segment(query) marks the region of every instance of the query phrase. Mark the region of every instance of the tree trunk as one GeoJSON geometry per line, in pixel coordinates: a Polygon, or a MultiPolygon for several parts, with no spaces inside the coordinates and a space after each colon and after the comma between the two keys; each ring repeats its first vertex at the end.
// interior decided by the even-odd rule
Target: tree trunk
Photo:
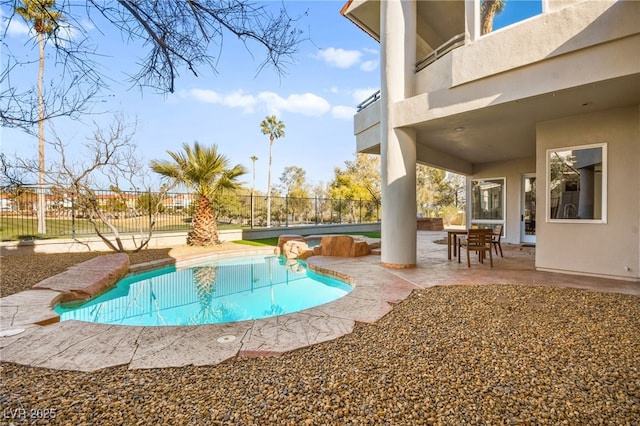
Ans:
{"type": "Polygon", "coordinates": [[[205,267],[197,267],[193,270],[194,282],[196,293],[202,308],[209,306],[215,292],[215,280],[217,273],[217,266],[207,266],[205,267]]]}
{"type": "Polygon", "coordinates": [[[489,3],[489,7],[487,8],[485,13],[481,17],[481,35],[487,34],[491,32],[493,28],[493,21],[499,6],[499,2],[494,0],[487,0],[487,3],[489,3]]]}
{"type": "Polygon", "coordinates": [[[44,176],[45,167],[44,154],[44,110],[43,87],[44,63],[44,41],[42,33],[38,32],[39,52],[38,92],[39,138],[39,162],[38,185],[38,208],[37,212],[38,226],[38,234],[46,234],[46,220],[45,211],[46,205],[45,201],[44,176]]]}
{"type": "Polygon", "coordinates": [[[271,195],[270,191],[271,187],[271,176],[272,154],[272,150],[273,142],[274,138],[272,133],[270,139],[269,162],[268,176],[267,199],[267,226],[269,229],[271,222],[271,195]]]}
{"type": "Polygon", "coordinates": [[[219,243],[216,221],[209,198],[204,195],[200,195],[197,204],[193,219],[193,229],[189,233],[187,237],[187,245],[205,246],[219,243]]]}

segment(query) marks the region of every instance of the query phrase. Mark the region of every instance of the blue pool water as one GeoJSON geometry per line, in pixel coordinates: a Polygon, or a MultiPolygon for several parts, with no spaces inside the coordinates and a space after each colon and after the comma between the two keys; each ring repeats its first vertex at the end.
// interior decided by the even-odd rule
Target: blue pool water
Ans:
{"type": "Polygon", "coordinates": [[[222,323],[262,318],[295,312],[336,300],[351,291],[352,287],[346,283],[307,270],[305,262],[273,256],[255,256],[203,262],[185,269],[177,269],[173,266],[125,277],[112,289],[98,297],[79,305],[59,305],[54,308],[62,320],[76,320],[108,324],[151,326],[190,325],[222,323]]]}

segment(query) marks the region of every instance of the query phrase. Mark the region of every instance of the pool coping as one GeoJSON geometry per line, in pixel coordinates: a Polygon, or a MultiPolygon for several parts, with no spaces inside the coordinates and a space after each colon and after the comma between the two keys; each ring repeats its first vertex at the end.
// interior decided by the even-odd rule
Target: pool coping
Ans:
{"type": "MultiPolygon", "coordinates": [[[[92,371],[126,364],[129,369],[180,367],[188,365],[214,365],[236,357],[272,356],[338,338],[352,332],[357,322],[374,323],[391,311],[393,304],[398,303],[419,287],[393,274],[379,265],[379,254],[355,258],[314,256],[306,260],[310,270],[346,281],[354,287],[352,291],[338,300],[299,312],[261,319],[230,323],[192,326],[130,326],[97,324],[72,320],[60,322],[53,308],[64,296],[61,292],[45,289],[26,290],[0,299],[0,330],[7,331],[25,329],[21,333],[0,338],[0,360],[30,366],[63,370],[92,371]],[[376,273],[363,274],[373,269],[376,273]]],[[[129,274],[174,264],[179,267],[208,258],[226,258],[255,254],[273,254],[273,247],[237,251],[188,255],[131,266],[129,274]]]]}
{"type": "MultiPolygon", "coordinates": [[[[446,232],[418,231],[418,267],[411,269],[388,269],[382,266],[379,253],[355,258],[316,256],[306,259],[309,268],[322,273],[350,279],[355,289],[341,299],[297,313],[239,323],[178,327],[155,327],[109,326],[68,321],[42,326],[27,318],[24,314],[49,306],[55,295],[47,290],[30,290],[0,299],[0,331],[18,327],[26,329],[22,334],[0,338],[0,360],[26,365],[63,370],[95,371],[107,367],[125,365],[130,369],[177,367],[192,365],[214,365],[236,357],[277,355],[311,345],[339,338],[352,332],[357,322],[376,323],[415,290],[439,286],[460,285],[503,285],[548,286],[606,293],[618,293],[640,296],[640,282],[589,276],[565,274],[536,270],[534,262],[535,248],[503,244],[504,257],[494,258],[494,266],[475,264],[469,269],[466,264],[447,259],[447,246],[440,243],[446,236],[446,232]],[[23,299],[9,303],[13,297],[23,299]],[[19,313],[16,305],[23,307],[19,313]]],[[[193,260],[204,255],[189,256],[184,253],[170,253],[169,263],[179,262],[175,259],[193,260]]],[[[232,254],[248,253],[252,248],[244,247],[232,254]]],[[[141,268],[158,266],[159,262],[151,262],[141,268]]],[[[265,254],[274,247],[262,249],[265,254]]]]}

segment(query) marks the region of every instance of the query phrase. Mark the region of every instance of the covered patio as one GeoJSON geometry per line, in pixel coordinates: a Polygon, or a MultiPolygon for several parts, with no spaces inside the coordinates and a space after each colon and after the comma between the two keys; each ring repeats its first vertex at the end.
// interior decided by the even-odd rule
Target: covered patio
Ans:
{"type": "Polygon", "coordinates": [[[581,289],[600,292],[640,295],[640,286],[637,282],[580,275],[573,275],[540,271],[535,270],[535,255],[536,247],[502,242],[503,258],[493,252],[494,268],[490,267],[488,261],[482,264],[472,257],[471,268],[467,267],[462,251],[463,260],[460,264],[455,256],[449,261],[447,255],[446,232],[417,231],[417,267],[413,269],[402,269],[395,271],[398,275],[422,288],[438,285],[504,284],[516,284],[547,285],[556,287],[581,289]]]}

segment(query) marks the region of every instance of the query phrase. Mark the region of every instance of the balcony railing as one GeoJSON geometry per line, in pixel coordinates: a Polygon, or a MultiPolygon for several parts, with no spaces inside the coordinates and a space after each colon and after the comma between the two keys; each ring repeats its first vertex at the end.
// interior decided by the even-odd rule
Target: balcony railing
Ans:
{"type": "Polygon", "coordinates": [[[380,95],[381,91],[379,90],[373,94],[366,99],[357,106],[357,112],[359,112],[376,102],[376,101],[380,99],[380,95]]]}
{"type": "Polygon", "coordinates": [[[465,39],[465,34],[461,33],[453,37],[449,40],[437,48],[424,58],[417,62],[415,71],[416,73],[420,71],[425,68],[432,63],[449,52],[459,47],[464,45],[465,39]]]}
{"type": "MultiPolygon", "coordinates": [[[[465,34],[461,33],[453,37],[428,55],[416,63],[415,72],[417,73],[449,52],[459,47],[464,45],[465,39],[465,34]]],[[[357,112],[360,112],[380,99],[381,91],[379,90],[371,95],[357,106],[357,112]]]]}

